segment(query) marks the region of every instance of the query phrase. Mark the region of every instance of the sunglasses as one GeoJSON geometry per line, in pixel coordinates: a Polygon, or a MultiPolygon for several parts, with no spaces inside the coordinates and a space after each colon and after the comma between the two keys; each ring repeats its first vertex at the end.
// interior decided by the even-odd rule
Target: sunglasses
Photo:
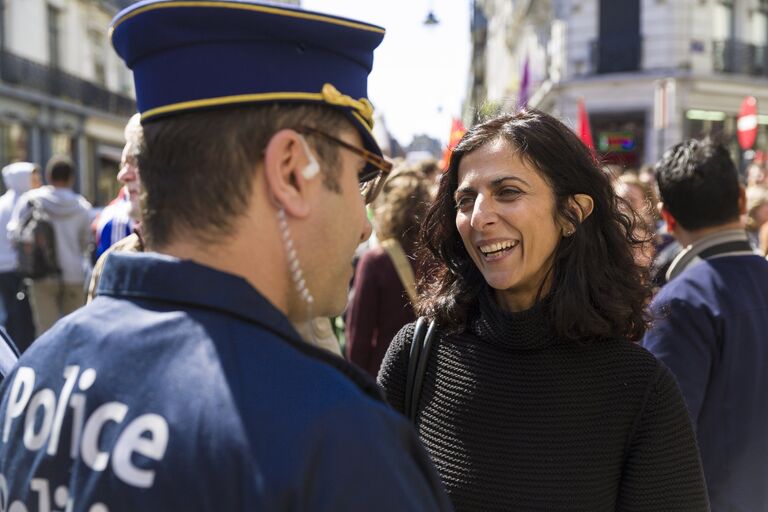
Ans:
{"type": "Polygon", "coordinates": [[[365,160],[366,164],[364,168],[358,175],[358,180],[360,188],[360,192],[364,199],[366,204],[372,203],[376,198],[392,169],[393,164],[384,158],[363,148],[359,148],[317,129],[305,126],[303,126],[295,130],[301,133],[316,135],[332,142],[352,152],[365,160]]]}

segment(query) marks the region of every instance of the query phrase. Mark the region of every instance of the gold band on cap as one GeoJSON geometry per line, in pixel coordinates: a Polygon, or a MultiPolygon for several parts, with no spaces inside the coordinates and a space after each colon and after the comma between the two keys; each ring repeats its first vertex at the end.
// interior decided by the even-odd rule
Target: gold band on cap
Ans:
{"type": "Polygon", "coordinates": [[[373,106],[366,98],[362,98],[355,100],[349,96],[343,94],[330,83],[325,83],[322,89],[322,95],[325,102],[333,105],[349,107],[356,111],[366,122],[372,128],[373,126],[373,106]]]}
{"type": "Polygon", "coordinates": [[[151,118],[162,114],[215,106],[248,103],[287,101],[296,100],[314,102],[322,102],[335,106],[352,108],[352,114],[370,131],[373,126],[373,106],[365,97],[356,100],[349,96],[342,94],[333,84],[325,83],[321,93],[279,92],[237,95],[188,101],[157,107],[146,111],[141,114],[141,120],[145,121],[151,118]]]}

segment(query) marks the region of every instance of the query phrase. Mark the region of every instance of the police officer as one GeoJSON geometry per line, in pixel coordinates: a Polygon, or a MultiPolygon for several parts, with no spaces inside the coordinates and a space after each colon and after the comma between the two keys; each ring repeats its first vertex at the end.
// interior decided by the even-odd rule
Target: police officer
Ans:
{"type": "Polygon", "coordinates": [[[146,252],[110,254],[94,302],[59,322],[32,346],[3,385],[0,406],[0,507],[4,510],[142,511],[165,510],[446,510],[450,507],[428,459],[407,422],[385,405],[374,383],[344,361],[302,341],[290,323],[339,313],[345,304],[353,251],[372,231],[364,212],[390,168],[371,134],[373,108],[365,97],[373,50],[384,36],[380,27],[327,15],[251,2],[172,1],[140,2],[119,13],[111,25],[113,47],[133,71],[145,140],[139,160],[145,192],[141,213],[146,252]]]}

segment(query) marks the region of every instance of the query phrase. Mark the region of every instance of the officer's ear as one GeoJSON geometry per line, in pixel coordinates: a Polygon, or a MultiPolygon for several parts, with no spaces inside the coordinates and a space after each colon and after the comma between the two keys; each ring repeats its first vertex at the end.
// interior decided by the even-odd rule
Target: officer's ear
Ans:
{"type": "Polygon", "coordinates": [[[288,215],[296,217],[306,217],[310,211],[309,194],[313,179],[319,171],[319,165],[314,154],[302,136],[294,130],[285,129],[278,132],[267,143],[264,154],[264,172],[269,194],[279,207],[283,208],[288,215]]]}

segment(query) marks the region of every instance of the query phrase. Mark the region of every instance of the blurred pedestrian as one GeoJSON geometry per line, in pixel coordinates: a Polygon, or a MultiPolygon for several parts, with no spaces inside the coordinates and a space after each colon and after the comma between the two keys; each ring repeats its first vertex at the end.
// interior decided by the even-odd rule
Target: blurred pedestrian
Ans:
{"type": "Polygon", "coordinates": [[[428,158],[418,163],[416,168],[422,173],[429,183],[429,189],[432,196],[436,193],[442,173],[437,159],[433,158],[428,158]]]}
{"type": "Polygon", "coordinates": [[[616,194],[625,201],[628,208],[628,214],[636,217],[635,221],[636,237],[644,242],[634,247],[635,260],[639,265],[650,268],[654,257],[657,243],[656,238],[657,223],[655,213],[655,208],[657,203],[652,190],[648,184],[643,182],[634,173],[624,173],[616,179],[615,186],[616,194]]]}
{"type": "Polygon", "coordinates": [[[54,234],[54,249],[58,271],[47,276],[33,279],[30,288],[30,293],[36,333],[39,336],[51,327],[57,320],[81,307],[85,302],[85,274],[89,265],[88,252],[91,248],[90,215],[91,205],[85,198],[73,190],[76,176],[75,163],[67,156],[53,156],[46,165],[46,179],[49,184],[27,192],[20,197],[15,207],[8,225],[9,236],[13,239],[20,239],[25,225],[30,218],[43,213],[50,221],[54,234]]]}
{"type": "MultiPolygon", "coordinates": [[[[93,257],[94,261],[98,260],[109,248],[131,234],[133,231],[132,219],[130,214],[131,204],[127,190],[123,187],[121,187],[116,197],[105,207],[100,211],[92,222],[92,230],[94,234],[95,247],[93,257]]],[[[123,160],[121,162],[121,169],[124,165],[123,160]]]]}
{"type": "Polygon", "coordinates": [[[709,141],[687,140],[668,150],[657,165],[657,176],[663,208],[662,214],[671,232],[684,248],[668,269],[669,281],[654,300],[651,308],[655,319],[643,342],[677,377],[696,431],[713,512],[765,510],[768,500],[768,435],[768,344],[768,261],[754,253],[740,219],[745,209],[744,189],[740,187],[738,173],[726,147],[709,141]]]}
{"type": "MultiPolygon", "coordinates": [[[[126,143],[122,152],[118,178],[122,185],[118,195],[99,215],[94,221],[96,245],[95,252],[95,259],[99,258],[113,245],[138,232],[137,224],[140,214],[139,196],[141,189],[141,184],[138,170],[137,157],[140,147],[142,135],[140,120],[140,114],[134,114],[129,120],[124,129],[124,136],[126,143]]],[[[136,241],[122,242],[130,244],[136,241]]]]}
{"type": "Polygon", "coordinates": [[[140,114],[136,113],[130,118],[124,129],[124,135],[126,142],[122,152],[120,168],[117,178],[122,185],[125,206],[122,207],[131,222],[123,222],[115,215],[111,215],[104,224],[102,233],[114,233],[118,226],[130,226],[132,230],[128,234],[106,246],[94,266],[89,285],[87,301],[91,302],[95,296],[96,290],[109,254],[115,251],[142,252],[144,248],[140,233],[141,229],[141,212],[140,197],[143,189],[141,185],[140,171],[138,165],[138,158],[143,142],[143,132],[140,122],[140,114]]]}
{"type": "Polygon", "coordinates": [[[347,358],[376,378],[381,362],[394,335],[406,324],[415,320],[413,305],[416,300],[415,278],[413,264],[418,231],[431,198],[431,183],[420,171],[404,165],[394,171],[385,184],[374,208],[374,223],[379,241],[379,245],[368,250],[358,262],[351,299],[346,316],[346,348],[347,358]]]}
{"type": "Polygon", "coordinates": [[[621,210],[608,176],[595,163],[590,151],[567,126],[546,114],[534,110],[496,116],[469,129],[457,147],[421,230],[426,264],[437,269],[424,277],[418,311],[436,322],[436,335],[426,361],[419,398],[405,396],[414,324],[407,325],[392,341],[378,378],[394,408],[412,414],[421,437],[435,463],[457,511],[565,510],[707,511],[707,499],[693,431],[673,375],[633,341],[641,337],[645,329],[644,302],[651,292],[642,278],[645,270],[634,262],[632,248],[637,242],[631,217],[621,210]],[[406,400],[413,400],[411,411],[405,411],[406,400]]]}
{"type": "Polygon", "coordinates": [[[0,198],[0,322],[22,352],[34,341],[35,333],[30,304],[28,287],[18,269],[18,253],[7,232],[7,225],[18,201],[22,194],[41,185],[40,169],[37,165],[29,162],[16,162],[5,166],[2,170],[3,179],[7,190],[0,198]]]}
{"type": "Polygon", "coordinates": [[[753,185],[746,188],[746,222],[745,222],[748,238],[754,249],[759,250],[760,246],[759,233],[761,228],[768,220],[768,187],[757,185],[753,185]]]}
{"type": "Polygon", "coordinates": [[[765,168],[765,163],[762,161],[750,163],[747,169],[747,182],[748,186],[764,186],[768,185],[768,174],[765,168]]]}
{"type": "Polygon", "coordinates": [[[4,478],[4,503],[14,510],[32,508],[41,480],[71,510],[212,511],[426,511],[451,509],[438,478],[409,423],[385,404],[375,383],[351,364],[303,341],[290,323],[339,314],[346,303],[353,251],[372,232],[364,210],[391,169],[372,135],[373,109],[365,95],[374,51],[385,31],[374,25],[286,6],[252,2],[163,1],[138,2],[119,13],[109,29],[114,47],[134,74],[144,139],[138,160],[143,188],[141,227],[145,253],[113,252],[107,259],[93,302],[56,325],[26,352],[2,389],[0,471],[4,478]],[[59,404],[52,429],[36,429],[36,417],[56,400],[59,404]]]}

